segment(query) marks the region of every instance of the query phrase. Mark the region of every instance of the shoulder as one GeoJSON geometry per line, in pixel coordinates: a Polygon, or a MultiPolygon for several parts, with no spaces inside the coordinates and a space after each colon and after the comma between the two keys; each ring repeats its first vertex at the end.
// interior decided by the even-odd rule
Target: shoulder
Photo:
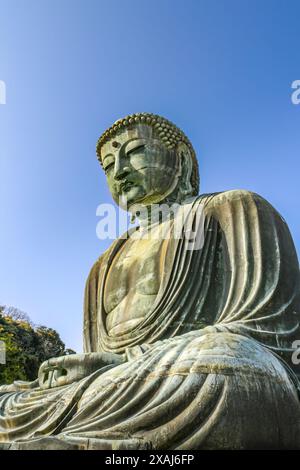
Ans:
{"type": "Polygon", "coordinates": [[[221,192],[201,195],[198,198],[199,203],[203,205],[208,208],[218,207],[221,205],[236,205],[240,203],[244,203],[260,205],[270,208],[274,209],[268,201],[258,194],[248,190],[244,189],[237,189],[233,190],[229,190],[221,192]]]}
{"type": "Polygon", "coordinates": [[[254,192],[243,189],[237,189],[214,193],[201,195],[196,199],[199,206],[205,215],[217,217],[215,218],[224,220],[228,217],[231,218],[234,214],[238,217],[242,214],[252,217],[259,217],[260,220],[276,220],[279,225],[287,225],[283,216],[262,196],[254,192]]]}
{"type": "Polygon", "coordinates": [[[99,275],[100,269],[102,263],[103,257],[103,255],[101,255],[94,263],[91,268],[86,282],[87,284],[87,285],[96,281],[99,275]]]}
{"type": "Polygon", "coordinates": [[[126,237],[121,237],[114,240],[114,241],[99,257],[94,263],[91,269],[90,270],[89,275],[87,280],[88,282],[93,280],[96,278],[98,278],[101,270],[105,269],[109,262],[109,260],[112,254],[118,251],[120,247],[124,242],[125,239],[126,241],[126,237]]]}

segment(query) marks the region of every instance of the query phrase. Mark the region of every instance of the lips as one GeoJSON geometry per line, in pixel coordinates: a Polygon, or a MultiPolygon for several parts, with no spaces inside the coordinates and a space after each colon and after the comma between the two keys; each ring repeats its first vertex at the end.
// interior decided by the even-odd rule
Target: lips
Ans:
{"type": "Polygon", "coordinates": [[[119,187],[121,191],[126,192],[128,192],[134,185],[135,184],[129,181],[124,181],[126,182],[122,182],[119,187]]]}

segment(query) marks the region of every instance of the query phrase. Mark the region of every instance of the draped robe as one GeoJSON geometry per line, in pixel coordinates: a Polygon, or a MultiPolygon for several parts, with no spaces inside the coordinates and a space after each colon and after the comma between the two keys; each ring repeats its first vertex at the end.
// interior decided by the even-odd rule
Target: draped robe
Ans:
{"type": "Polygon", "coordinates": [[[36,388],[24,390],[16,385],[17,390],[0,394],[0,448],[21,449],[49,448],[56,449],[197,449],[300,448],[299,366],[293,358],[294,342],[300,338],[300,279],[299,266],[293,242],[286,223],[270,204],[258,195],[244,190],[236,190],[197,197],[190,203],[186,223],[191,228],[195,226],[195,218],[200,210],[204,217],[204,240],[201,249],[191,249],[191,239],[170,237],[167,241],[160,287],[155,301],[145,318],[128,333],[110,337],[106,328],[106,314],[103,300],[106,275],[114,257],[126,239],[118,238],[93,266],[86,284],[84,308],[84,352],[107,351],[127,355],[125,364],[107,366],[73,384],[48,390],[36,388]]]}

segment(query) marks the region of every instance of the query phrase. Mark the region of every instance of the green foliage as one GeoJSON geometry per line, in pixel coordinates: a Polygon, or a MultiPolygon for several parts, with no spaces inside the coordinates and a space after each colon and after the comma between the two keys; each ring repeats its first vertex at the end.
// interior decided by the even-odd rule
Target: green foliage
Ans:
{"type": "Polygon", "coordinates": [[[27,316],[24,320],[12,318],[6,314],[6,309],[0,306],[0,341],[5,342],[6,354],[6,365],[0,364],[0,384],[9,384],[16,380],[22,380],[31,381],[37,379],[38,370],[41,363],[50,358],[74,353],[74,351],[66,349],[58,333],[54,330],[44,326],[34,327],[27,316]]]}

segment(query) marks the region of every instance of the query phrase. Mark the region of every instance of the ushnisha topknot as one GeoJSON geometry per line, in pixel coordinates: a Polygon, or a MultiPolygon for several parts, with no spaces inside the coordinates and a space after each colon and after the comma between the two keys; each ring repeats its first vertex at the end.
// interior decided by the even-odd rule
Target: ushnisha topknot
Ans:
{"type": "Polygon", "coordinates": [[[129,128],[137,124],[146,124],[150,126],[154,129],[156,135],[168,149],[174,149],[180,142],[184,142],[190,150],[193,162],[193,171],[191,177],[191,182],[194,194],[198,194],[199,186],[199,177],[198,164],[195,152],[191,143],[183,131],[170,121],[161,116],[150,113],[144,113],[138,113],[132,114],[118,120],[99,137],[96,148],[97,156],[100,163],[102,166],[101,153],[101,148],[106,142],[117,135],[121,131],[127,128],[129,128]]]}

